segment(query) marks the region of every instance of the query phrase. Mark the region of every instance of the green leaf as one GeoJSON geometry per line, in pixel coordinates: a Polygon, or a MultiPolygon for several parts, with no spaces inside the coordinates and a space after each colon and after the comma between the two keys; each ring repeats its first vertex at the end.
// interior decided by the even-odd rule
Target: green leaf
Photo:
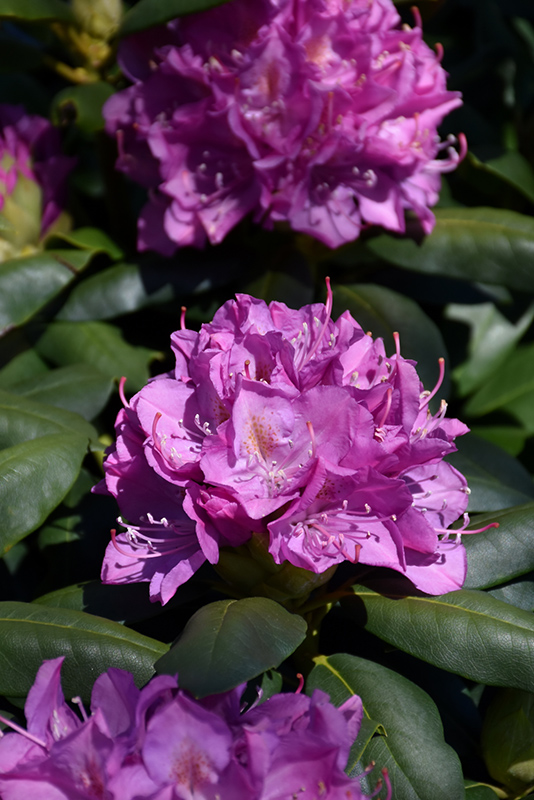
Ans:
{"type": "Polygon", "coordinates": [[[486,711],[482,732],[481,743],[483,756],[490,775],[497,781],[504,784],[512,790],[514,794],[521,793],[534,786],[534,694],[514,689],[507,689],[496,694],[486,711]]]}
{"type": "Polygon", "coordinates": [[[534,612],[534,571],[526,574],[518,578],[489,590],[489,594],[497,599],[501,600],[524,610],[534,612]]]}
{"type": "Polygon", "coordinates": [[[495,798],[500,796],[491,787],[486,784],[478,783],[471,781],[465,781],[465,796],[466,800],[495,800],[495,798]]]}
{"type": "Polygon", "coordinates": [[[433,232],[424,238],[420,244],[409,238],[398,238],[384,234],[368,241],[367,246],[374,254],[393,264],[420,272],[492,284],[502,284],[511,288],[530,292],[534,291],[534,272],[531,267],[534,254],[534,218],[502,209],[481,207],[477,208],[449,208],[436,210],[436,224],[433,232]]]}
{"type": "Polygon", "coordinates": [[[495,445],[501,448],[513,456],[517,456],[523,450],[528,435],[528,431],[513,425],[471,425],[471,432],[475,435],[486,440],[495,445]]]}
{"type": "Polygon", "coordinates": [[[497,600],[486,593],[464,589],[441,596],[403,596],[394,591],[385,596],[363,586],[353,586],[354,598],[342,600],[343,605],[367,630],[396,647],[434,665],[472,680],[485,684],[534,690],[534,615],[497,600]]]}
{"type": "Polygon", "coordinates": [[[366,714],[383,726],[386,735],[372,738],[363,752],[362,761],[365,765],[374,760],[380,769],[387,768],[392,785],[392,796],[397,800],[462,800],[464,793],[463,779],[459,760],[454,751],[444,741],[442,724],[435,704],[423,690],[402,676],[378,664],[351,655],[338,654],[330,656],[319,656],[307,682],[307,692],[318,687],[328,693],[333,703],[339,705],[352,695],[360,695],[366,714]]]}
{"type": "Polygon", "coordinates": [[[34,681],[36,673],[43,660],[65,655],[65,661],[62,671],[62,685],[67,698],[80,694],[85,702],[89,699],[92,686],[99,674],[112,667],[131,671],[138,686],[142,686],[153,674],[153,663],[166,652],[167,646],[118,624],[92,615],[65,609],[55,609],[34,604],[14,602],[0,603],[0,693],[15,698],[24,698],[34,681]]]}
{"type": "Polygon", "coordinates": [[[79,473],[83,459],[87,451],[87,439],[79,435],[62,433],[45,435],[0,451],[0,518],[2,522],[0,530],[0,555],[18,541],[39,527],[62,500],[73,485],[79,473]]]}
{"type": "Polygon", "coordinates": [[[104,119],[102,113],[102,105],[113,95],[114,90],[107,82],[93,82],[93,83],[70,86],[59,92],[54,98],[51,113],[54,124],[61,124],[65,119],[70,122],[74,119],[79,128],[86,133],[91,134],[104,129],[104,119]]]}
{"type": "Polygon", "coordinates": [[[0,386],[4,389],[9,389],[14,385],[24,380],[46,374],[49,370],[47,365],[33,349],[30,348],[19,353],[10,360],[0,371],[0,386]]]}
{"type": "Polygon", "coordinates": [[[127,12],[118,35],[125,36],[167,22],[177,17],[202,11],[222,4],[226,0],[139,0],[136,5],[127,12]]]}
{"type": "Polygon", "coordinates": [[[97,440],[98,435],[95,429],[78,414],[25,398],[13,393],[0,391],[0,448],[7,447],[29,440],[49,434],[65,434],[69,433],[84,438],[87,445],[91,439],[97,440]]]}
{"type": "Polygon", "coordinates": [[[529,474],[521,463],[500,448],[471,433],[456,439],[457,452],[447,457],[448,461],[466,477],[471,492],[468,509],[469,513],[495,511],[534,501],[534,484],[529,474]]]}
{"type": "Polygon", "coordinates": [[[25,21],[50,21],[73,22],[74,18],[71,8],[61,0],[0,0],[0,17],[11,19],[17,19],[25,21]]]}
{"type": "Polygon", "coordinates": [[[403,356],[418,361],[417,369],[423,383],[428,389],[433,387],[439,375],[438,358],[447,356],[445,344],[438,328],[414,301],[403,295],[381,286],[370,284],[354,284],[349,286],[337,285],[333,287],[334,300],[333,313],[334,318],[348,309],[363,329],[372,331],[373,337],[383,337],[387,352],[395,352],[393,332],[399,332],[403,356]]]}
{"type": "Polygon", "coordinates": [[[531,166],[528,160],[517,151],[511,150],[496,158],[484,162],[480,160],[470,151],[467,157],[473,167],[481,171],[504,181],[518,191],[533,204],[534,202],[534,174],[531,166]]]}
{"type": "Polygon", "coordinates": [[[109,236],[103,231],[97,228],[89,227],[82,227],[68,233],[58,233],[54,234],[54,239],[61,239],[73,246],[81,249],[90,251],[94,254],[99,253],[106,253],[111,259],[116,260],[123,256],[123,252],[109,236]]]}
{"type": "MultiPolygon", "coordinates": [[[[480,416],[502,408],[514,413],[514,409],[520,409],[523,402],[528,421],[531,417],[534,423],[534,343],[526,346],[516,348],[501,367],[493,372],[492,376],[488,378],[483,386],[470,398],[465,407],[465,413],[474,416],[480,416]]],[[[516,413],[522,423],[521,414],[516,413]]]]}
{"type": "Polygon", "coordinates": [[[477,517],[476,522],[477,526],[493,522],[499,522],[499,528],[494,528],[472,536],[464,536],[463,540],[468,556],[468,571],[465,587],[481,589],[498,585],[528,572],[534,569],[534,549],[532,545],[532,533],[534,521],[534,502],[517,507],[477,517]]]}
{"type": "Polygon", "coordinates": [[[61,320],[79,321],[108,319],[137,310],[151,304],[173,300],[176,293],[171,284],[170,280],[152,291],[148,289],[139,265],[130,264],[119,264],[111,267],[85,280],[75,287],[57,317],[61,320]]]}
{"type": "Polygon", "coordinates": [[[157,673],[179,674],[181,686],[199,697],[229,690],[269,669],[279,666],[304,640],[306,633],[306,624],[302,617],[291,614],[271,599],[254,597],[240,600],[217,601],[203,607],[192,616],[178,641],[156,665],[157,673]]]}
{"type": "Polygon", "coordinates": [[[517,344],[529,327],[534,317],[534,306],[530,307],[515,325],[509,322],[498,310],[493,303],[483,303],[475,305],[450,304],[445,311],[445,316],[450,319],[468,324],[471,328],[468,360],[454,370],[454,377],[457,382],[459,396],[465,396],[483,384],[506,360],[513,352],[517,344]]]}
{"type": "Polygon", "coordinates": [[[29,257],[9,260],[0,264],[0,332],[22,324],[28,320],[62,290],[66,286],[73,281],[79,270],[83,269],[89,262],[92,254],[60,250],[62,251],[46,251],[29,257]]]}
{"type": "Polygon", "coordinates": [[[126,376],[129,390],[136,391],[146,384],[149,376],[148,363],[156,356],[154,352],[142,347],[135,347],[125,342],[119,329],[106,323],[98,322],[66,322],[61,321],[49,324],[36,345],[37,352],[59,366],[67,366],[82,363],[92,365],[107,377],[117,379],[126,376]]]}
{"type": "Polygon", "coordinates": [[[75,364],[70,366],[52,370],[42,375],[38,375],[20,382],[11,387],[11,391],[15,394],[73,412],[88,420],[94,419],[106,405],[112,390],[113,384],[109,376],[104,375],[89,364],[75,364]]]}

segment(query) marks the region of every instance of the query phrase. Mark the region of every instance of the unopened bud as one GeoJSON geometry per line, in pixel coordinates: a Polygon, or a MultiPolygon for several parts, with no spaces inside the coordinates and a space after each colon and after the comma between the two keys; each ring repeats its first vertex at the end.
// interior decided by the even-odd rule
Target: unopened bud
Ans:
{"type": "Polygon", "coordinates": [[[121,22],[122,16],[122,7],[121,0],[73,0],[72,7],[74,14],[79,26],[92,37],[99,40],[106,41],[110,40],[117,32],[121,22]]]}

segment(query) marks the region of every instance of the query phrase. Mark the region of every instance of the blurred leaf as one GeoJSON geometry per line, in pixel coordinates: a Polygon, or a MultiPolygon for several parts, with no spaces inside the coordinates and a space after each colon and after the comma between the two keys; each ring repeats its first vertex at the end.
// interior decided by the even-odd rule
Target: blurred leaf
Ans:
{"type": "Polygon", "coordinates": [[[59,250],[55,251],[50,250],[29,257],[9,260],[0,264],[0,330],[23,324],[55,296],[76,277],[77,273],[88,264],[92,256],[89,252],[59,250]]]}
{"type": "Polygon", "coordinates": [[[30,348],[19,353],[10,360],[0,371],[0,386],[4,389],[9,389],[14,385],[26,379],[46,374],[49,370],[46,364],[34,350],[30,348]]]}
{"type": "MultiPolygon", "coordinates": [[[[371,330],[374,338],[383,337],[387,351],[395,352],[395,345],[392,335],[395,331],[399,332],[403,356],[418,361],[417,370],[424,385],[428,388],[433,388],[439,374],[438,358],[447,356],[445,344],[438,328],[413,300],[387,288],[371,284],[349,285],[350,286],[337,285],[333,287],[334,298],[333,311],[334,318],[348,309],[365,331],[371,330]]],[[[444,393],[448,394],[445,386],[444,393]]]]}
{"type": "Polygon", "coordinates": [[[81,694],[83,701],[88,702],[95,678],[110,667],[131,671],[138,686],[142,686],[153,674],[153,663],[166,652],[167,646],[118,624],[92,615],[65,609],[55,609],[34,604],[11,602],[0,603],[0,693],[15,698],[24,698],[35,680],[36,673],[44,659],[50,659],[62,655],[66,656],[62,671],[62,684],[66,698],[81,694]]]}
{"type": "Polygon", "coordinates": [[[126,36],[139,31],[162,24],[180,16],[205,10],[221,4],[226,0],[139,0],[136,5],[126,13],[119,34],[121,36],[126,36]]]}
{"type": "Polygon", "coordinates": [[[520,505],[534,500],[534,484],[530,475],[521,463],[500,448],[471,433],[454,440],[459,451],[447,457],[448,461],[466,477],[470,491],[468,513],[494,511],[520,505]]]}
{"type": "Polygon", "coordinates": [[[478,170],[485,172],[504,181],[517,190],[532,203],[534,203],[534,174],[531,166],[527,159],[518,152],[511,150],[496,158],[491,159],[485,162],[480,160],[470,151],[467,157],[472,166],[478,170]]]}
{"type": "Polygon", "coordinates": [[[10,447],[19,443],[49,434],[70,434],[83,437],[87,445],[91,439],[96,440],[98,435],[95,429],[78,414],[8,392],[0,391],[0,447],[10,447]]]}
{"type": "Polygon", "coordinates": [[[529,690],[534,689],[534,615],[497,600],[486,593],[464,589],[441,596],[404,596],[391,593],[385,596],[363,586],[353,586],[354,598],[341,600],[343,607],[367,630],[396,647],[434,665],[475,681],[491,685],[506,686],[529,690]]]}
{"type": "Polygon", "coordinates": [[[69,366],[52,370],[43,375],[39,374],[18,383],[11,387],[12,392],[19,395],[77,413],[87,420],[92,420],[100,413],[105,406],[110,396],[113,384],[109,376],[105,376],[89,364],[76,364],[69,366]]]}
{"type": "Polygon", "coordinates": [[[111,267],[85,280],[75,287],[56,319],[78,321],[107,319],[137,310],[153,303],[164,302],[174,299],[176,293],[169,280],[151,292],[145,284],[143,273],[137,264],[119,264],[111,267]]]}
{"type": "Polygon", "coordinates": [[[0,517],[2,524],[0,531],[0,555],[15,543],[40,526],[61,501],[75,482],[87,449],[87,438],[73,433],[45,435],[0,451],[0,517]]]}
{"type": "Polygon", "coordinates": [[[534,612],[534,571],[525,574],[516,579],[489,590],[489,594],[497,599],[511,604],[524,610],[534,612]]]}
{"type": "Polygon", "coordinates": [[[487,414],[500,408],[512,409],[520,406],[515,405],[522,401],[526,401],[525,411],[532,410],[531,416],[534,420],[534,344],[516,348],[509,356],[505,362],[488,377],[484,384],[467,402],[465,408],[466,415],[479,416],[487,414]]]}
{"type": "Polygon", "coordinates": [[[105,232],[97,228],[91,227],[82,227],[68,233],[55,233],[54,238],[61,239],[82,250],[88,250],[94,253],[104,253],[114,260],[121,258],[123,254],[122,250],[113,242],[105,232]]]}
{"type": "Polygon", "coordinates": [[[528,437],[528,431],[518,427],[510,425],[491,426],[475,425],[470,425],[472,434],[484,439],[497,446],[503,449],[511,455],[516,456],[524,449],[525,442],[528,437]]]}
{"type": "Polygon", "coordinates": [[[488,785],[471,781],[465,781],[465,800],[496,800],[494,799],[500,796],[488,785]]]}
{"type": "Polygon", "coordinates": [[[106,100],[113,95],[114,89],[107,83],[99,82],[66,87],[56,95],[53,101],[51,113],[52,121],[56,124],[61,124],[65,119],[71,122],[73,118],[80,129],[86,133],[94,133],[104,128],[104,119],[102,113],[102,107],[106,100]]]}
{"type": "Polygon", "coordinates": [[[61,0],[0,0],[0,17],[18,19],[26,21],[50,21],[73,22],[74,18],[71,8],[67,4],[61,0]]]}
{"type": "Polygon", "coordinates": [[[374,760],[380,769],[387,768],[392,785],[392,796],[397,800],[462,800],[464,795],[463,780],[460,763],[455,753],[444,741],[442,724],[435,704],[423,690],[399,674],[380,665],[351,655],[338,654],[330,656],[320,656],[315,659],[316,664],[307,681],[307,693],[318,687],[328,693],[332,702],[337,706],[354,694],[361,696],[366,715],[383,725],[386,735],[371,738],[361,757],[364,764],[374,760]]]}
{"type": "Polygon", "coordinates": [[[534,219],[516,212],[488,207],[435,209],[436,224],[433,232],[419,244],[409,237],[397,238],[388,234],[383,234],[367,241],[367,246],[374,254],[393,264],[420,272],[492,284],[502,284],[511,288],[530,292],[534,291],[534,272],[531,267],[534,256],[534,219]]]}
{"type": "Polygon", "coordinates": [[[65,322],[61,321],[49,324],[36,345],[37,352],[59,366],[67,366],[82,363],[92,365],[107,377],[117,379],[126,376],[129,390],[136,391],[146,384],[149,376],[148,365],[157,354],[143,347],[135,347],[125,342],[119,329],[106,323],[98,322],[65,322]]]}
{"type": "Polygon", "coordinates": [[[264,702],[272,696],[281,692],[282,690],[283,681],[281,673],[275,670],[269,670],[263,673],[261,684],[261,691],[262,693],[260,703],[264,702]]]}
{"type": "Polygon", "coordinates": [[[488,707],[484,721],[481,740],[482,751],[488,771],[495,780],[511,788],[514,794],[523,792],[534,785],[534,694],[516,689],[507,689],[497,693],[488,707]]]}
{"type": "Polygon", "coordinates": [[[229,690],[269,669],[279,666],[304,640],[306,633],[306,624],[302,617],[290,613],[277,603],[267,598],[252,597],[239,600],[222,600],[204,606],[191,617],[179,639],[170,650],[156,665],[157,673],[180,674],[180,685],[199,697],[229,690]]]}
{"type": "Polygon", "coordinates": [[[532,545],[532,533],[534,521],[534,502],[499,512],[494,512],[477,517],[476,522],[477,527],[494,521],[499,523],[500,528],[493,528],[476,535],[462,537],[468,556],[468,571],[465,587],[481,589],[497,585],[534,570],[534,549],[532,545]]]}
{"type": "Polygon", "coordinates": [[[465,396],[485,382],[506,360],[513,352],[517,344],[534,320],[534,306],[533,304],[515,325],[509,322],[498,310],[492,302],[473,305],[450,304],[445,311],[445,316],[450,319],[465,323],[472,328],[469,346],[469,359],[454,370],[459,396],[465,396]]]}

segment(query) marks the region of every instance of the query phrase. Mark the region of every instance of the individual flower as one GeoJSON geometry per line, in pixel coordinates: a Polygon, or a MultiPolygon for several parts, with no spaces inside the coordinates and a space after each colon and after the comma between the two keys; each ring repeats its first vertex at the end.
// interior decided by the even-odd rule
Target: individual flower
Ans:
{"type": "Polygon", "coordinates": [[[316,689],[311,697],[300,694],[279,694],[243,712],[240,699],[244,687],[198,700],[179,688],[175,677],[156,676],[141,691],[136,688],[131,673],[112,668],[95,680],[89,716],[78,697],[73,700],[80,706],[81,718],[66,704],[60,684],[61,657],[42,664],[25,705],[27,730],[1,718],[15,730],[0,738],[0,790],[3,800],[20,800],[26,796],[51,800],[83,800],[94,797],[109,800],[194,800],[198,798],[231,798],[235,800],[274,800],[296,796],[306,800],[319,796],[327,800],[363,800],[359,782],[344,773],[351,745],[358,735],[363,713],[360,697],[352,696],[337,709],[323,692],[316,689]]]}
{"type": "Polygon", "coordinates": [[[397,232],[405,231],[405,210],[414,211],[427,234],[435,225],[431,208],[438,200],[441,173],[453,170],[466,151],[465,139],[460,136],[460,154],[453,148],[454,136],[442,143],[436,131],[446,114],[461,104],[460,93],[446,90],[446,74],[441,66],[442,48],[434,52],[423,42],[419,13],[415,10],[415,27],[403,26],[391,0],[234,0],[228,4],[171,22],[164,28],[136,34],[121,45],[121,68],[134,84],[113,96],[103,107],[109,133],[116,136],[119,152],[117,167],[149,190],[149,200],[139,219],[139,247],[170,255],[180,246],[219,242],[249,212],[267,228],[283,221],[335,248],[358,237],[363,225],[376,224],[397,232]]]}
{"type": "Polygon", "coordinates": [[[433,414],[428,405],[442,382],[444,367],[440,360],[440,377],[432,393],[423,389],[413,362],[401,357],[398,335],[395,353],[387,357],[382,339],[372,340],[347,311],[334,323],[331,318],[332,294],[328,280],[328,301],[294,310],[279,302],[267,303],[244,294],[224,304],[198,333],[183,327],[170,338],[176,359],[175,369],[150,381],[118,415],[117,438],[104,463],[105,479],[97,490],[115,496],[123,516],[118,519],[125,530],[111,535],[101,575],[108,584],[150,580],[150,598],[165,603],[205,560],[217,565],[220,547],[237,547],[257,536],[263,537],[274,562],[329,576],[336,565],[346,561],[396,569],[425,592],[439,594],[462,587],[466,572],[466,554],[460,538],[463,528],[450,531],[449,526],[466,511],[469,492],[465,478],[443,458],[456,450],[453,439],[469,430],[460,421],[446,417],[446,402],[433,414]]]}
{"type": "Polygon", "coordinates": [[[40,116],[27,114],[23,106],[0,105],[0,261],[16,256],[31,254],[37,250],[43,237],[57,221],[65,202],[66,180],[75,160],[61,154],[59,131],[53,127],[49,121],[40,116]]]}

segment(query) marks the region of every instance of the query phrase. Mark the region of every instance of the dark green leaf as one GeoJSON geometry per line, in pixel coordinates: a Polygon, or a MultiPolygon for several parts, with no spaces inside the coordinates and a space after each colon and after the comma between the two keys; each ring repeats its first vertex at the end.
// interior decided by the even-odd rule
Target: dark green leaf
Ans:
{"type": "Polygon", "coordinates": [[[15,543],[41,525],[51,512],[61,501],[75,482],[87,449],[87,438],[72,433],[47,435],[0,450],[0,518],[2,522],[0,530],[0,555],[15,543]]]}
{"type": "Polygon", "coordinates": [[[45,251],[38,254],[24,258],[7,260],[0,265],[0,329],[9,329],[14,326],[22,324],[28,320],[75,278],[78,271],[86,266],[92,254],[73,251],[45,251]]]}
{"type": "Polygon", "coordinates": [[[524,610],[534,612],[534,571],[525,574],[525,575],[489,590],[489,594],[497,599],[511,604],[524,610]]]}
{"type": "Polygon", "coordinates": [[[467,156],[473,167],[492,176],[499,178],[507,183],[522,194],[532,203],[534,202],[534,174],[531,166],[526,158],[516,151],[509,151],[498,157],[484,162],[479,160],[471,151],[467,156]]]}
{"type": "Polygon", "coordinates": [[[24,380],[34,377],[41,376],[47,373],[49,369],[45,362],[39,356],[36,351],[30,348],[19,353],[10,360],[0,371],[0,385],[2,389],[9,389],[14,385],[24,380]]]}
{"type": "Polygon", "coordinates": [[[78,414],[8,392],[0,391],[0,448],[7,447],[29,440],[49,434],[65,434],[69,433],[85,438],[86,446],[92,438],[96,440],[98,436],[96,430],[78,414]]]}
{"type": "Polygon", "coordinates": [[[492,284],[503,284],[513,289],[534,291],[534,272],[531,267],[534,256],[534,218],[512,211],[483,207],[479,208],[449,208],[436,210],[436,225],[433,232],[419,244],[409,238],[396,238],[386,233],[368,241],[367,246],[375,254],[389,262],[415,271],[492,284]]]}
{"type": "MultiPolygon", "coordinates": [[[[493,372],[480,389],[470,398],[465,407],[465,413],[474,416],[481,416],[501,408],[506,409],[513,413],[517,403],[524,402],[527,415],[527,423],[530,417],[534,422],[534,344],[519,347],[512,353],[501,367],[493,372]]],[[[521,415],[517,414],[522,422],[521,415]]]]}
{"type": "Polygon", "coordinates": [[[463,537],[468,556],[468,572],[465,587],[479,589],[495,586],[534,570],[534,549],[532,545],[532,533],[534,522],[534,503],[530,503],[518,507],[477,517],[476,525],[481,526],[490,522],[498,522],[500,527],[490,529],[479,534],[463,537]]]}
{"type": "Polygon", "coordinates": [[[455,753],[444,741],[442,724],[435,704],[423,690],[402,676],[378,664],[346,654],[337,654],[332,656],[315,658],[316,664],[308,679],[307,692],[316,687],[326,691],[335,705],[339,705],[353,694],[361,696],[366,715],[383,725],[386,735],[372,738],[363,752],[362,761],[365,765],[374,760],[380,769],[387,768],[392,783],[394,800],[463,800],[464,789],[460,763],[455,753]]]}
{"type": "Polygon", "coordinates": [[[523,793],[534,786],[534,694],[514,689],[507,689],[497,693],[490,704],[485,716],[481,740],[482,752],[488,771],[493,778],[511,789],[514,794],[523,793]]]}
{"type": "Polygon", "coordinates": [[[470,513],[500,510],[534,500],[534,484],[529,474],[521,464],[500,448],[471,433],[458,438],[455,442],[459,450],[446,459],[465,476],[471,491],[468,509],[470,513]]]}
{"type": "Polygon", "coordinates": [[[105,406],[110,396],[113,384],[111,378],[104,375],[89,364],[76,364],[52,370],[42,375],[38,375],[20,382],[10,388],[13,393],[79,414],[86,420],[93,420],[105,406]]]}
{"type": "Polygon", "coordinates": [[[497,600],[486,593],[464,589],[441,596],[405,596],[389,593],[385,596],[363,586],[354,586],[355,598],[341,602],[367,630],[396,647],[436,666],[481,683],[525,689],[530,691],[534,690],[534,615],[497,600]]]}
{"type": "Polygon", "coordinates": [[[89,699],[92,686],[97,676],[112,666],[131,671],[137,684],[141,686],[153,675],[153,663],[166,652],[167,646],[118,624],[92,615],[74,611],[16,602],[5,602],[0,604],[0,693],[12,697],[25,697],[43,660],[62,655],[66,657],[62,672],[62,685],[67,698],[80,694],[85,702],[89,699]]]}
{"type": "Polygon", "coordinates": [[[226,0],[140,0],[125,16],[119,34],[121,36],[126,36],[139,31],[165,23],[177,17],[205,10],[220,4],[226,0]]]}
{"type": "Polygon", "coordinates": [[[465,781],[465,788],[466,790],[465,794],[466,800],[495,800],[499,795],[488,785],[471,781],[465,781]]]}
{"type": "Polygon", "coordinates": [[[54,99],[52,107],[52,120],[58,125],[66,118],[69,122],[74,117],[76,123],[84,133],[92,133],[104,129],[104,119],[102,113],[102,107],[105,102],[114,92],[109,84],[102,82],[93,82],[93,83],[70,86],[59,92],[54,99]]]}
{"type": "Polygon", "coordinates": [[[375,338],[380,336],[384,339],[387,352],[395,352],[395,346],[392,333],[399,331],[403,356],[418,361],[417,370],[426,388],[432,388],[439,375],[438,359],[446,356],[446,347],[438,328],[425,314],[415,302],[407,297],[384,287],[368,284],[333,286],[334,299],[333,312],[334,318],[348,309],[365,331],[370,330],[375,338]]]}
{"type": "Polygon", "coordinates": [[[254,597],[240,600],[223,600],[204,606],[191,617],[178,641],[156,665],[158,673],[180,674],[180,686],[188,689],[198,697],[228,690],[278,665],[294,651],[305,638],[306,624],[302,617],[291,614],[271,599],[254,597]]]}
{"type": "Polygon", "coordinates": [[[119,329],[103,322],[55,322],[48,325],[36,346],[39,353],[59,366],[66,366],[82,363],[92,365],[107,377],[117,379],[126,376],[129,390],[136,391],[146,384],[149,376],[148,364],[156,354],[144,347],[134,347],[125,342],[119,329]]]}
{"type": "Polygon", "coordinates": [[[261,684],[261,698],[260,703],[264,702],[275,694],[280,693],[282,689],[283,681],[281,673],[275,670],[268,670],[263,674],[261,684]]]}
{"type": "Polygon", "coordinates": [[[465,396],[483,384],[508,358],[534,319],[534,305],[529,309],[514,326],[498,310],[493,303],[482,303],[475,305],[450,304],[446,309],[446,316],[450,319],[468,324],[471,328],[468,360],[454,370],[454,377],[457,382],[459,396],[465,396]]]}
{"type": "Polygon", "coordinates": [[[82,227],[68,233],[62,233],[54,234],[54,238],[64,240],[69,244],[81,249],[90,251],[93,253],[104,253],[114,260],[121,258],[123,254],[121,249],[113,242],[105,232],[97,228],[89,227],[82,227]]]}
{"type": "Polygon", "coordinates": [[[66,3],[61,0],[0,0],[0,17],[16,19],[27,21],[49,21],[72,22],[73,18],[72,10],[66,3]]]}
{"type": "Polygon", "coordinates": [[[528,434],[527,430],[511,425],[497,425],[493,426],[479,425],[470,425],[472,433],[503,449],[511,455],[516,456],[523,450],[528,434]]]}

